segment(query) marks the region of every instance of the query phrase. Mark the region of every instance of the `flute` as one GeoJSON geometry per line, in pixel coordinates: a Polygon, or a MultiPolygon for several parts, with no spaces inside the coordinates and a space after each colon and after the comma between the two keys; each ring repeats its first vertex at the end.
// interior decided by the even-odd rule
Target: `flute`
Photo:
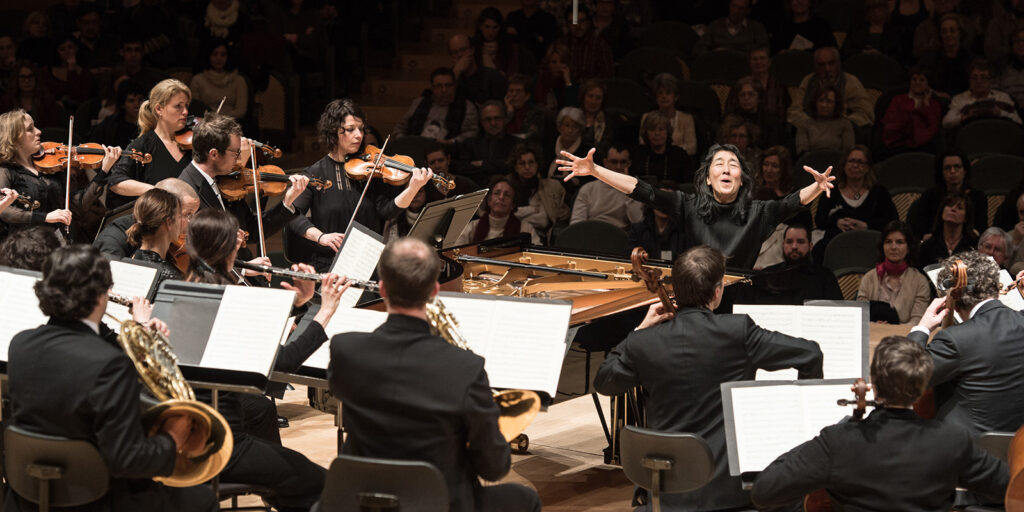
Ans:
{"type": "MultiPolygon", "coordinates": [[[[235,268],[245,269],[261,273],[266,273],[283,277],[321,282],[327,274],[310,273],[291,270],[272,266],[262,265],[236,260],[234,264],[235,268]]],[[[379,292],[379,284],[375,281],[352,279],[350,278],[345,282],[353,287],[362,289],[373,292],[379,292]]]]}

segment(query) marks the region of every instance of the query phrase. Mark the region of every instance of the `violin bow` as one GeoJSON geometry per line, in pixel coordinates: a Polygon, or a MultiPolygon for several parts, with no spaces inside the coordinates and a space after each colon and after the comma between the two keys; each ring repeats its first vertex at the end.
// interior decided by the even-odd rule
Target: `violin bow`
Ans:
{"type": "Polygon", "coordinates": [[[255,198],[256,212],[261,257],[266,257],[264,230],[262,220],[262,212],[261,199],[259,185],[259,177],[255,160],[255,149],[253,145],[250,145],[250,149],[253,169],[253,181],[255,198]]]}
{"type": "Polygon", "coordinates": [[[382,145],[365,183],[364,188],[354,209],[350,220],[347,225],[345,232],[347,235],[353,224],[359,209],[368,190],[374,174],[379,170],[384,161],[384,151],[386,148],[390,139],[390,134],[389,134],[382,145]]]}
{"type": "Polygon", "coordinates": [[[219,114],[226,100],[226,96],[223,96],[222,99],[219,104],[217,110],[216,108],[216,113],[218,113],[219,114]]]}
{"type": "MultiPolygon", "coordinates": [[[[74,117],[73,115],[69,117],[68,146],[66,151],[67,159],[66,177],[65,200],[65,209],[70,211],[71,193],[71,187],[72,161],[74,158],[73,133],[74,117]]],[[[70,224],[64,226],[63,231],[70,241],[70,224]]]]}

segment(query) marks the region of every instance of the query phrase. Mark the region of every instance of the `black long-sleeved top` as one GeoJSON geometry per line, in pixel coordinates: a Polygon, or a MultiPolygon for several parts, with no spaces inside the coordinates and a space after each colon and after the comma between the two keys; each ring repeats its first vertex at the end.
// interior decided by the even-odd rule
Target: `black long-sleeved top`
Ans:
{"type": "Polygon", "coordinates": [[[923,512],[943,512],[951,510],[955,487],[961,486],[1001,500],[1009,479],[1007,465],[975,446],[969,433],[955,426],[935,420],[924,420],[910,409],[876,409],[864,421],[843,423],[827,427],[817,437],[800,445],[781,456],[760,474],[753,487],[752,498],[756,506],[765,507],[792,502],[817,489],[826,489],[832,499],[841,504],[844,511],[857,512],[892,510],[923,512]]]}
{"type": "Polygon", "coordinates": [[[823,357],[817,343],[760,328],[747,315],[715,314],[705,308],[684,307],[668,322],[630,333],[603,362],[594,381],[594,388],[603,395],[621,394],[638,385],[643,387],[648,428],[659,431],[696,433],[707,441],[716,462],[714,479],[696,492],[661,496],[664,505],[678,507],[669,510],[708,510],[749,505],[737,477],[729,476],[720,383],[754,379],[757,368],[769,370],[796,368],[800,379],[821,378],[823,357]]]}
{"type": "Polygon", "coordinates": [[[889,193],[882,185],[876,184],[870,189],[861,205],[855,207],[849,204],[837,188],[833,192],[830,197],[820,196],[819,205],[815,220],[817,227],[825,229],[825,241],[829,240],[840,232],[837,223],[839,219],[849,217],[868,223],[868,229],[880,231],[887,222],[898,219],[898,213],[889,193]]]}
{"type": "MultiPolygon", "coordinates": [[[[152,161],[148,164],[143,164],[123,155],[110,171],[109,184],[113,186],[128,180],[134,180],[153,185],[166,178],[177,178],[182,171],[192,161],[192,150],[184,150],[181,160],[175,160],[167,150],[163,142],[153,130],[139,136],[129,144],[125,150],[136,149],[152,156],[152,161]]],[[[108,194],[107,207],[112,209],[130,202],[134,198],[117,195],[112,192],[108,194]]]]}
{"type": "MultiPolygon", "coordinates": [[[[53,174],[35,173],[17,164],[0,164],[0,188],[8,188],[16,190],[21,196],[27,196],[40,203],[40,207],[34,210],[23,209],[17,203],[0,212],[0,220],[12,230],[16,230],[46,223],[46,215],[53,210],[65,208],[65,196],[66,170],[53,174]]],[[[91,240],[103,211],[100,199],[108,181],[108,175],[100,170],[95,176],[83,189],[73,190],[71,197],[72,225],[72,234],[75,240],[80,241],[91,240]]]]}
{"type": "Polygon", "coordinates": [[[134,215],[130,213],[118,218],[106,225],[96,238],[92,245],[111,260],[117,260],[129,256],[133,253],[134,249],[128,241],[126,233],[127,229],[135,223],[134,215]]]}
{"type": "MultiPolygon", "coordinates": [[[[306,169],[308,176],[332,181],[332,187],[319,191],[308,187],[293,203],[297,216],[289,222],[289,229],[301,236],[311,227],[315,227],[325,233],[344,233],[363,189],[364,183],[347,178],[343,164],[335,161],[330,156],[326,156],[306,169]],[[307,211],[311,213],[309,217],[305,215],[307,211]]],[[[394,203],[395,190],[375,177],[355,218],[357,222],[378,233],[382,233],[386,221],[397,217],[403,210],[394,203]]],[[[311,262],[318,272],[327,272],[336,254],[332,249],[317,245],[311,262]]]]}
{"type": "Polygon", "coordinates": [[[720,249],[727,256],[729,267],[752,268],[757,258],[761,245],[774,231],[777,225],[801,211],[799,191],[791,193],[783,199],[770,201],[754,200],[749,203],[749,210],[745,224],[739,224],[732,215],[738,203],[722,204],[717,202],[713,204],[714,217],[711,223],[706,222],[696,213],[696,198],[694,194],[656,189],[644,180],[638,180],[637,185],[629,196],[667,214],[677,220],[683,231],[687,247],[706,245],[720,249]]]}

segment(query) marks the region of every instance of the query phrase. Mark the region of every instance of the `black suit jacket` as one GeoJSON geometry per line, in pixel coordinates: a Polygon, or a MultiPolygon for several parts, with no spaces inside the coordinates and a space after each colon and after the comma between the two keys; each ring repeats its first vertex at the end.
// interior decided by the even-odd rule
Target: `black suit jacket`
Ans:
{"type": "Polygon", "coordinates": [[[716,465],[714,479],[703,488],[691,493],[663,495],[663,503],[671,510],[705,510],[749,505],[749,496],[741,490],[740,480],[728,474],[720,383],[754,379],[757,369],[775,370],[792,367],[798,369],[800,378],[822,378],[823,355],[816,343],[759,328],[747,315],[715,314],[705,308],[681,308],[672,320],[649,328],[633,332],[610,353],[598,371],[593,385],[598,392],[609,395],[621,394],[638,385],[644,386],[647,427],[659,431],[696,433],[709,443],[716,465]]]}
{"type": "Polygon", "coordinates": [[[911,332],[908,337],[925,345],[936,365],[930,384],[936,387],[937,418],[961,426],[976,434],[991,431],[1015,431],[1024,424],[1024,351],[1020,348],[1024,339],[1024,313],[1015,311],[995,300],[982,305],[970,320],[939,331],[929,344],[923,332],[911,332]]]}
{"type": "MultiPolygon", "coordinates": [[[[179,178],[189,184],[197,193],[200,199],[200,209],[210,208],[223,209],[234,215],[238,219],[240,227],[254,237],[258,236],[258,229],[256,216],[249,207],[246,201],[241,200],[232,202],[224,200],[224,208],[222,208],[216,193],[199,170],[195,167],[194,163],[189,163],[181,173],[179,178]]],[[[283,203],[279,203],[272,208],[263,210],[263,226],[264,234],[268,237],[282,228],[282,227],[296,215],[284,207],[283,203]]]]}
{"type": "Polygon", "coordinates": [[[863,421],[843,423],[827,427],[816,437],[781,456],[759,475],[752,490],[753,501],[761,507],[789,503],[817,489],[826,488],[833,499],[843,505],[842,510],[855,512],[884,510],[946,512],[952,508],[955,487],[961,486],[1001,501],[1009,478],[1006,464],[975,446],[969,433],[955,426],[932,420],[923,420],[909,409],[877,409],[863,421]]]}
{"type": "Polygon", "coordinates": [[[497,421],[499,410],[494,401],[482,358],[470,352],[453,346],[431,333],[427,321],[409,316],[393,314],[373,333],[344,333],[332,337],[328,373],[331,392],[344,404],[343,425],[348,435],[342,451],[352,455],[428,461],[442,472],[448,486],[452,512],[474,511],[474,489],[479,485],[477,476],[493,481],[507,474],[511,463],[509,445],[498,430],[497,421]]]}
{"type": "MultiPolygon", "coordinates": [[[[107,338],[96,335],[84,322],[51,320],[48,324],[18,334],[11,340],[8,363],[12,424],[33,432],[89,441],[97,447],[111,475],[110,491],[104,499],[73,510],[100,510],[110,506],[115,510],[175,510],[172,504],[163,500],[164,487],[149,479],[154,476],[172,474],[177,450],[173,438],[163,433],[147,438],[140,421],[140,385],[135,367],[114,340],[111,331],[101,324],[100,329],[107,338]]],[[[8,495],[5,510],[36,510],[33,506],[12,494],[8,495]]]]}

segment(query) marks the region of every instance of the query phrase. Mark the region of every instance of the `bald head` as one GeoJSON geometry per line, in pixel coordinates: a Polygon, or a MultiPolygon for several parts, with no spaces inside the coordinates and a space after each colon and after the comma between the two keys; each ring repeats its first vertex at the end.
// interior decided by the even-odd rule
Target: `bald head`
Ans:
{"type": "Polygon", "coordinates": [[[187,183],[177,178],[167,178],[158,182],[154,187],[171,193],[178,197],[181,203],[182,213],[188,220],[197,212],[200,205],[199,198],[196,191],[187,183]]]}
{"type": "Polygon", "coordinates": [[[457,61],[462,58],[473,53],[473,47],[470,38],[464,34],[456,34],[450,38],[448,45],[449,55],[457,61]]]}
{"type": "Polygon", "coordinates": [[[438,280],[440,273],[440,261],[435,251],[418,239],[403,237],[389,243],[383,252],[378,267],[381,283],[385,290],[384,294],[389,306],[407,309],[422,308],[436,293],[438,280]]]}

